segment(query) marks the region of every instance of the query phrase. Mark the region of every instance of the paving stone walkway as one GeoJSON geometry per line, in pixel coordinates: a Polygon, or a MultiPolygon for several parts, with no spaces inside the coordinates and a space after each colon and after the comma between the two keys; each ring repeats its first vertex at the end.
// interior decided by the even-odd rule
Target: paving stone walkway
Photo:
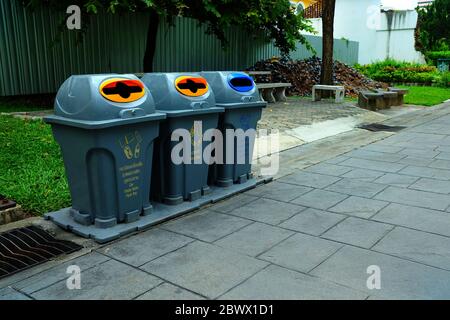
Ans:
{"type": "Polygon", "coordinates": [[[0,282],[0,299],[395,299],[450,299],[450,108],[442,108],[417,114],[409,123],[409,128],[384,139],[303,169],[298,169],[291,160],[292,172],[270,183],[162,225],[96,249],[92,252],[33,274],[28,272],[5,287],[5,282],[0,282]],[[67,266],[76,264],[82,269],[80,290],[67,290],[67,266]],[[380,271],[381,289],[368,288],[367,283],[373,268],[380,271]]]}
{"type": "Polygon", "coordinates": [[[316,102],[312,102],[311,98],[297,97],[289,97],[287,102],[281,102],[270,104],[263,110],[262,118],[258,124],[258,128],[269,129],[276,129],[283,131],[296,128],[300,126],[330,120],[334,120],[339,118],[360,115],[370,113],[370,111],[356,107],[356,102],[346,102],[339,104],[334,103],[332,99],[326,99],[316,102]]]}

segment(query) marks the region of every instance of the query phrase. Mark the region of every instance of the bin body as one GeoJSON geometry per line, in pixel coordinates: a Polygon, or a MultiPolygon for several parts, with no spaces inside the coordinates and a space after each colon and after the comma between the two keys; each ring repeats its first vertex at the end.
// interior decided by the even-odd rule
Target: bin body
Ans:
{"type": "Polygon", "coordinates": [[[71,77],[65,81],[59,90],[55,102],[55,114],[44,119],[47,123],[51,124],[54,136],[61,148],[72,201],[71,215],[76,222],[85,225],[95,224],[97,228],[109,228],[121,222],[130,222],[138,220],[140,215],[150,214],[152,207],[149,200],[151,171],[153,151],[153,143],[158,134],[159,121],[164,118],[163,114],[155,112],[154,101],[148,91],[139,79],[132,75],[84,75],[71,77]]]}
{"type": "Polygon", "coordinates": [[[255,84],[252,78],[245,74],[240,72],[202,72],[201,75],[206,78],[214,93],[216,101],[216,106],[224,108],[225,112],[220,116],[218,128],[222,133],[224,140],[223,149],[224,163],[213,166],[210,171],[211,178],[210,181],[214,181],[218,186],[226,187],[236,183],[245,183],[251,176],[251,161],[255,138],[251,133],[255,134],[257,123],[261,118],[262,108],[266,107],[267,103],[261,100],[255,84]],[[240,140],[230,134],[233,130],[237,135],[240,128],[244,134],[244,140],[240,140]]]}
{"type": "Polygon", "coordinates": [[[207,82],[196,74],[183,74],[171,73],[163,74],[153,73],[144,75],[141,80],[149,87],[155,100],[157,110],[166,114],[167,118],[161,125],[159,137],[156,141],[155,147],[157,151],[154,157],[154,166],[152,176],[153,180],[152,185],[151,198],[172,205],[178,204],[184,201],[193,201],[210,192],[208,184],[208,165],[209,159],[205,159],[203,151],[207,144],[202,138],[205,131],[217,128],[219,113],[223,112],[222,108],[215,107],[214,95],[209,89],[207,82]],[[172,150],[181,143],[181,139],[172,141],[173,132],[182,128],[185,132],[189,132],[190,148],[189,162],[175,163],[172,158],[172,150]]]}

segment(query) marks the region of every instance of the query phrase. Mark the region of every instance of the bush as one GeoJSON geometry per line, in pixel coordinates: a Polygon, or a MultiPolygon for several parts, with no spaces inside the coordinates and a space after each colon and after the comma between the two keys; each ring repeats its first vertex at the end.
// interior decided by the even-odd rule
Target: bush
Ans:
{"type": "Polygon", "coordinates": [[[416,63],[402,62],[390,59],[367,65],[355,65],[356,68],[365,75],[374,80],[390,83],[414,83],[429,84],[436,81],[439,74],[436,67],[416,63]]]}
{"type": "Polygon", "coordinates": [[[436,82],[439,87],[450,88],[450,73],[449,71],[447,72],[441,73],[436,82]]]}
{"type": "Polygon", "coordinates": [[[422,6],[417,8],[418,18],[415,36],[416,40],[415,48],[424,53],[428,51],[446,51],[450,50],[450,28],[447,27],[450,25],[450,0],[435,0],[428,6],[422,6]]]}
{"type": "Polygon", "coordinates": [[[427,52],[426,57],[427,55],[427,58],[435,62],[438,59],[450,59],[450,51],[430,51],[432,52],[427,52]]]}

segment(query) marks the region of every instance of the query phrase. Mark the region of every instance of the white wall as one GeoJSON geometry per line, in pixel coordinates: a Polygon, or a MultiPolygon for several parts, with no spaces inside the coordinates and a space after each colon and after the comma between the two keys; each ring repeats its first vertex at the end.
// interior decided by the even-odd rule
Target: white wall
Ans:
{"type": "Polygon", "coordinates": [[[380,26],[377,32],[377,57],[381,59],[388,58],[393,58],[397,60],[401,60],[413,62],[425,62],[423,55],[415,50],[414,45],[415,44],[414,33],[418,16],[416,10],[410,10],[406,11],[400,11],[382,12],[380,26]]]}
{"type": "MultiPolygon", "coordinates": [[[[383,60],[389,57],[401,60],[415,62],[424,62],[423,56],[414,49],[414,32],[417,20],[417,14],[414,10],[404,11],[394,11],[392,17],[391,30],[389,31],[388,24],[387,13],[380,10],[380,0],[337,0],[335,14],[334,37],[338,39],[344,38],[359,42],[359,64],[367,64],[376,61],[383,60]]],[[[311,19],[313,26],[320,36],[322,35],[322,19],[311,19]]]]}

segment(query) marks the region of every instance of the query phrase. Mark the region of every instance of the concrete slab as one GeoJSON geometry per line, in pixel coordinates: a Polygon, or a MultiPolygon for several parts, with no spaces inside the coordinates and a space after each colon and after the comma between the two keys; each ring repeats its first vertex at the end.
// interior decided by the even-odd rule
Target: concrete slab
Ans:
{"type": "Polygon", "coordinates": [[[32,294],[33,298],[40,300],[79,300],[92,299],[105,300],[132,299],[159,285],[162,281],[155,277],[144,272],[114,260],[110,260],[87,270],[81,272],[81,288],[73,290],[67,289],[66,280],[63,280],[32,294]]]}
{"type": "Polygon", "coordinates": [[[326,163],[319,163],[321,164],[314,165],[306,168],[305,171],[308,172],[312,172],[327,175],[336,176],[340,176],[352,170],[350,168],[332,164],[326,163]]]}
{"type": "Polygon", "coordinates": [[[385,145],[373,143],[366,146],[361,147],[360,149],[363,150],[378,152],[389,153],[397,153],[403,149],[402,147],[395,146],[389,145],[385,145]]]}
{"type": "Polygon", "coordinates": [[[420,231],[413,230],[400,227],[397,227],[372,248],[373,250],[429,265],[443,269],[450,270],[450,238],[436,235],[420,231]]]}
{"type": "Polygon", "coordinates": [[[423,178],[422,177],[408,188],[412,189],[445,194],[450,194],[450,181],[439,180],[433,179],[423,178]]]}
{"type": "Polygon", "coordinates": [[[211,299],[216,298],[250,277],[268,265],[267,263],[247,256],[238,254],[223,248],[213,245],[196,241],[180,249],[155,260],[141,267],[142,269],[181,287],[211,299]]]}
{"type": "Polygon", "coordinates": [[[5,287],[7,288],[0,289],[0,301],[13,300],[32,300],[29,296],[25,295],[22,293],[10,287],[5,287]]]}
{"type": "Polygon", "coordinates": [[[449,160],[450,160],[450,146],[445,146],[447,147],[439,147],[438,150],[439,151],[441,152],[434,158],[438,159],[449,160]],[[445,152],[442,152],[444,150],[449,150],[445,152]]]}
{"type": "Polygon", "coordinates": [[[186,245],[194,240],[194,239],[157,228],[154,228],[149,230],[127,238],[122,241],[112,243],[97,250],[99,252],[120,261],[137,267],[142,265],[167,253],[175,250],[186,245]]]}
{"type": "Polygon", "coordinates": [[[450,299],[450,272],[394,257],[359,248],[349,246],[345,246],[326,261],[312,271],[312,275],[371,294],[403,299],[408,298],[415,299],[419,298],[424,299],[450,299]],[[369,277],[372,273],[367,272],[369,266],[375,266],[379,267],[381,280],[381,289],[368,289],[367,284],[369,277]]]}
{"type": "Polygon", "coordinates": [[[252,220],[261,222],[273,225],[277,225],[282,222],[286,220],[305,209],[305,207],[298,205],[262,198],[260,200],[252,202],[230,212],[229,214],[252,220]]]}
{"type": "Polygon", "coordinates": [[[438,210],[443,210],[447,209],[450,205],[450,195],[445,195],[422,191],[412,190],[403,188],[393,187],[389,187],[375,196],[375,199],[420,207],[438,210]]]}
{"type": "MultiPolygon", "coordinates": [[[[325,121],[313,123],[309,125],[300,126],[294,129],[286,130],[286,133],[297,138],[302,140],[306,142],[310,142],[322,139],[324,138],[353,130],[356,126],[366,121],[367,117],[354,116],[352,117],[348,117],[325,121]]],[[[383,117],[380,117],[376,120],[379,120],[383,117]]]]}
{"type": "Polygon", "coordinates": [[[444,169],[449,170],[450,168],[450,162],[449,160],[438,159],[436,160],[435,160],[428,166],[432,168],[444,169]]]}
{"type": "Polygon", "coordinates": [[[360,247],[370,248],[386,235],[389,231],[393,229],[393,226],[386,224],[353,217],[349,217],[332,228],[323,234],[322,237],[328,239],[360,247]]]}
{"type": "Polygon", "coordinates": [[[345,155],[351,158],[357,158],[371,160],[375,161],[392,162],[397,162],[402,159],[406,157],[405,155],[397,153],[391,153],[376,151],[360,149],[358,149],[345,154],[345,155]]]}
{"type": "Polygon", "coordinates": [[[311,208],[308,208],[302,212],[283,222],[279,226],[284,228],[300,232],[317,236],[320,235],[341,221],[345,218],[345,216],[324,211],[311,208]]]}
{"type": "Polygon", "coordinates": [[[339,193],[325,190],[316,189],[295,199],[291,202],[293,203],[307,207],[324,210],[329,208],[344,200],[347,196],[339,193]]]}
{"type": "Polygon", "coordinates": [[[381,191],[387,187],[385,185],[357,180],[349,179],[345,178],[327,187],[326,190],[337,192],[350,195],[363,197],[370,198],[374,196],[381,191]]]}
{"type": "MultiPolygon", "coordinates": [[[[399,150],[399,154],[421,158],[428,158],[430,159],[436,157],[439,153],[440,152],[429,150],[428,148],[426,149],[416,149],[412,147],[417,147],[418,143],[417,141],[410,143],[410,148],[406,148],[400,151],[399,150]]],[[[426,146],[429,146],[429,143],[426,143],[426,146]]],[[[406,144],[404,144],[404,146],[409,146],[406,144]]]]}
{"type": "Polygon", "coordinates": [[[299,185],[308,187],[317,188],[323,188],[340,180],[340,178],[320,174],[304,172],[300,172],[280,178],[278,181],[281,182],[299,185]]]}
{"type": "Polygon", "coordinates": [[[355,196],[351,196],[328,210],[330,211],[362,218],[369,218],[374,215],[383,208],[390,203],[382,201],[364,198],[355,196]]]}
{"type": "Polygon", "coordinates": [[[408,166],[405,168],[398,172],[402,174],[413,176],[429,178],[441,180],[450,180],[450,170],[446,170],[434,168],[425,167],[421,166],[408,166]]]}
{"type": "Polygon", "coordinates": [[[295,233],[278,227],[271,226],[256,222],[239,230],[225,237],[220,239],[213,244],[254,257],[268,250],[285,239],[293,235],[295,233]]]}
{"type": "Polygon", "coordinates": [[[202,210],[202,211],[184,216],[169,222],[161,226],[161,228],[191,237],[200,240],[208,242],[212,242],[238,230],[252,223],[252,221],[234,216],[214,212],[207,210],[202,210]]]}
{"type": "Polygon", "coordinates": [[[429,165],[433,160],[434,159],[421,158],[410,156],[408,156],[398,161],[399,164],[411,165],[416,166],[423,166],[425,167],[429,165]]]}
{"type": "Polygon", "coordinates": [[[66,262],[22,280],[12,284],[13,287],[27,294],[31,294],[38,291],[62,281],[68,278],[67,268],[70,266],[75,265],[79,267],[82,272],[89,270],[102,264],[110,260],[109,257],[94,252],[66,262]]]}
{"type": "Polygon", "coordinates": [[[352,169],[352,170],[341,176],[344,178],[348,178],[363,181],[372,182],[384,174],[383,172],[370,170],[362,169],[352,169]]]}
{"type": "Polygon", "coordinates": [[[205,298],[186,290],[168,283],[163,283],[151,290],[136,298],[136,300],[204,300],[205,298]]]}
{"type": "Polygon", "coordinates": [[[388,173],[384,175],[373,181],[376,183],[384,184],[397,187],[406,188],[410,186],[412,184],[420,178],[417,177],[400,174],[390,173],[388,173]]]}
{"type": "MultiPolygon", "coordinates": [[[[292,201],[294,199],[312,190],[312,188],[308,187],[300,186],[278,182],[279,181],[275,181],[268,184],[261,185],[254,189],[248,191],[246,194],[259,197],[286,202],[292,201]]],[[[242,206],[245,203],[241,203],[242,206]]]]}
{"type": "Polygon", "coordinates": [[[450,215],[446,212],[410,206],[398,204],[390,204],[373,217],[372,220],[383,222],[415,229],[423,231],[442,235],[446,236],[450,236],[450,215]]]}
{"type": "Polygon", "coordinates": [[[339,165],[352,167],[357,168],[366,169],[378,171],[395,173],[406,167],[406,165],[386,162],[355,158],[351,158],[344,161],[339,164],[339,165]]]}
{"type": "Polygon", "coordinates": [[[349,299],[353,300],[366,298],[367,294],[353,289],[330,282],[279,267],[271,265],[257,274],[231,290],[220,298],[226,300],[238,300],[242,299],[249,300],[300,300],[304,299],[311,300],[319,300],[324,299],[329,300],[336,299],[340,300],[349,299]]]}
{"type": "Polygon", "coordinates": [[[230,212],[235,209],[254,201],[258,199],[258,197],[246,193],[244,194],[240,194],[235,196],[216,203],[209,207],[208,209],[222,213],[226,213],[230,212]]]}
{"type": "Polygon", "coordinates": [[[348,157],[341,155],[343,156],[338,156],[325,161],[323,162],[327,163],[334,164],[339,164],[339,163],[348,159],[348,157]]]}
{"type": "Polygon", "coordinates": [[[270,262],[274,264],[294,270],[304,272],[308,272],[324,261],[339,249],[343,245],[338,243],[303,234],[295,234],[295,235],[283,241],[268,251],[259,256],[260,259],[270,262]]]}

